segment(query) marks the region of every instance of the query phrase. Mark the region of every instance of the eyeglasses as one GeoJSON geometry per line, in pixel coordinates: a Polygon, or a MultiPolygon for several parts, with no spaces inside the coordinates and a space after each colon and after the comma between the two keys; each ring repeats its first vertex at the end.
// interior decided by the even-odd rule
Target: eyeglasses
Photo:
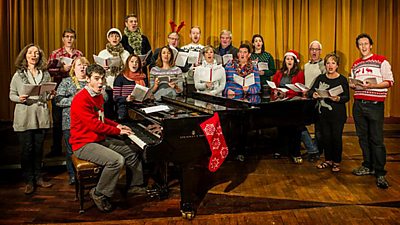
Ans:
{"type": "Polygon", "coordinates": [[[69,38],[74,39],[76,37],[72,35],[65,35],[67,36],[63,36],[68,39],[69,38]]]}
{"type": "Polygon", "coordinates": [[[316,48],[310,48],[310,51],[320,51],[322,49],[316,48]]]}

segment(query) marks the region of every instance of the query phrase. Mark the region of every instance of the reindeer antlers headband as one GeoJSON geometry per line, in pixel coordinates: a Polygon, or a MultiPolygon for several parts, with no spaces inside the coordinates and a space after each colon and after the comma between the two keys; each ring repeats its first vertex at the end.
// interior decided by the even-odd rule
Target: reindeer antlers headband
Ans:
{"type": "Polygon", "coordinates": [[[177,28],[177,24],[171,19],[170,19],[169,23],[171,27],[172,32],[174,32],[179,33],[179,32],[183,27],[184,25],[185,27],[185,22],[183,21],[182,20],[180,24],[177,28]]]}

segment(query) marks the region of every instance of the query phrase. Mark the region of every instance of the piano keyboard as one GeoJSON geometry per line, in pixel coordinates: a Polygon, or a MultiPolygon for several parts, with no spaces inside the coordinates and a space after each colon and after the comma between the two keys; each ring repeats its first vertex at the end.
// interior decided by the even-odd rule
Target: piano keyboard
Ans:
{"type": "Polygon", "coordinates": [[[160,140],[159,135],[158,137],[153,135],[153,134],[146,130],[146,129],[143,125],[139,124],[129,124],[129,126],[132,130],[134,134],[128,135],[128,139],[129,138],[137,145],[142,149],[146,149],[147,146],[152,145],[156,145],[160,140]]]}

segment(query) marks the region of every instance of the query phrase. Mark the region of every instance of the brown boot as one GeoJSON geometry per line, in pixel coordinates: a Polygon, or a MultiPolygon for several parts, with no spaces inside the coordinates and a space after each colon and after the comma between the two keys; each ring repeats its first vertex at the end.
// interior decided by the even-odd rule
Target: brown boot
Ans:
{"type": "Polygon", "coordinates": [[[45,182],[42,178],[39,178],[36,183],[37,186],[45,188],[50,188],[53,184],[49,182],[45,182]]]}
{"type": "Polygon", "coordinates": [[[32,183],[27,183],[29,184],[26,184],[24,192],[26,195],[29,195],[33,193],[34,191],[34,187],[32,183]]]}

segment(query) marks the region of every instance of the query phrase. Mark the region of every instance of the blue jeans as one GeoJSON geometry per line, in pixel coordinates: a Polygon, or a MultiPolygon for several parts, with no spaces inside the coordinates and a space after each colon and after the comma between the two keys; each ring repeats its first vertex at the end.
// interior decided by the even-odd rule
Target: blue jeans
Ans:
{"type": "Polygon", "coordinates": [[[301,139],[305,146],[307,150],[308,154],[314,154],[319,153],[319,151],[315,143],[313,143],[312,139],[308,130],[306,127],[304,127],[301,133],[301,139]]]}
{"type": "Polygon", "coordinates": [[[386,162],[386,151],[384,143],[383,131],[384,117],[384,102],[372,102],[360,100],[355,100],[353,107],[353,116],[355,124],[357,136],[358,136],[360,146],[362,150],[363,156],[363,161],[362,165],[370,169],[374,169],[376,176],[383,176],[386,174],[386,170],[384,169],[386,162]]]}
{"type": "Polygon", "coordinates": [[[72,151],[72,147],[70,143],[69,142],[70,135],[70,131],[69,129],[67,130],[63,130],[65,145],[66,143],[66,163],[67,171],[70,177],[71,178],[75,176],[74,170],[73,169],[73,165],[71,157],[73,153],[72,151]]]}

